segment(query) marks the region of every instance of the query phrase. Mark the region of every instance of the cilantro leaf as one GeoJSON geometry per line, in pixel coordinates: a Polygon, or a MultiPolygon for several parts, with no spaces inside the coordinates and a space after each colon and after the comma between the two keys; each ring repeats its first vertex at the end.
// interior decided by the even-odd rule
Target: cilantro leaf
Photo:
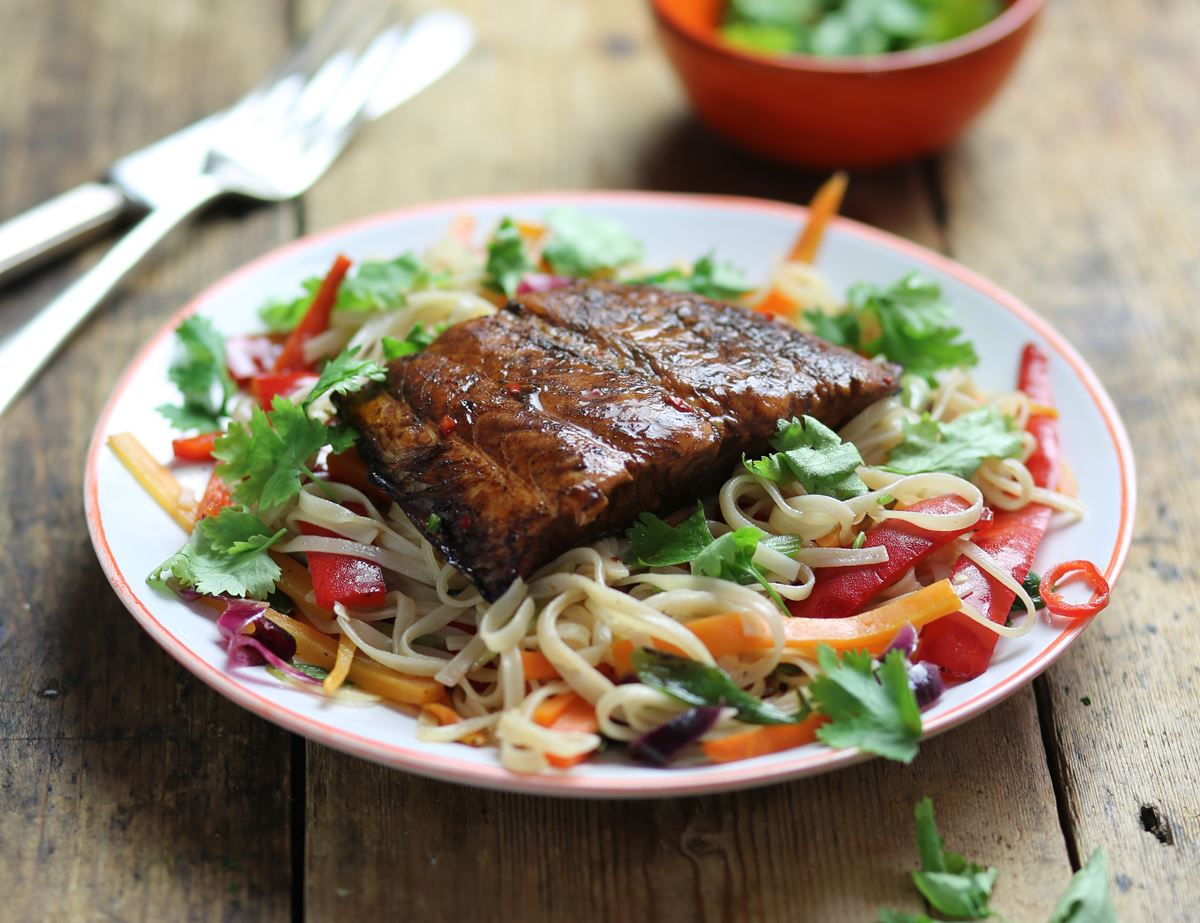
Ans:
{"type": "Polygon", "coordinates": [[[372,360],[359,360],[355,358],[360,351],[360,347],[356,346],[345,350],[326,363],[316,383],[301,406],[307,408],[318,398],[327,392],[346,393],[359,389],[368,381],[380,381],[386,377],[386,371],[382,366],[372,360]]]}
{"type": "Polygon", "coordinates": [[[846,651],[840,659],[831,647],[822,644],[818,650],[818,660],[823,673],[813,678],[808,687],[817,709],[831,720],[816,731],[818,738],[833,748],[856,748],[909,764],[916,755],[922,726],[920,711],[907,677],[906,660],[902,651],[894,651],[886,655],[876,671],[869,653],[858,651],[846,651]]]}
{"type": "Polygon", "coordinates": [[[522,236],[518,228],[511,218],[504,217],[488,242],[483,283],[485,287],[511,298],[515,293],[523,274],[534,267],[526,253],[522,236]]]}
{"type": "MultiPolygon", "coordinates": [[[[362,312],[398,307],[404,304],[408,293],[414,290],[431,286],[442,281],[427,269],[413,253],[407,252],[391,260],[363,262],[343,280],[338,290],[335,309],[362,312]]],[[[303,294],[293,299],[270,299],[259,308],[259,317],[271,332],[291,332],[305,314],[322,282],[322,277],[309,277],[301,282],[303,294]]]]}
{"type": "Polygon", "coordinates": [[[655,286],[674,291],[690,292],[707,297],[722,300],[735,299],[753,289],[743,271],[729,263],[718,264],[712,252],[698,259],[688,273],[676,268],[649,275],[628,280],[628,284],[655,286]]]}
{"type": "Polygon", "coordinates": [[[913,914],[884,908],[878,911],[877,923],[942,923],[924,914],[913,914]]]}
{"type": "Polygon", "coordinates": [[[797,715],[790,715],[738,687],[725,671],[679,656],[647,648],[638,648],[631,654],[631,663],[640,682],[693,706],[728,706],[738,709],[737,718],[745,723],[756,724],[785,724],[798,722],[807,717],[808,711],[803,709],[797,715]]]}
{"type": "Polygon", "coordinates": [[[640,258],[642,249],[638,241],[615,220],[593,215],[586,215],[570,208],[563,208],[552,211],[547,218],[549,237],[542,254],[556,274],[571,276],[588,277],[617,269],[640,258]]]}
{"type": "Polygon", "coordinates": [[[300,492],[302,475],[312,476],[308,468],[308,459],[327,443],[333,445],[335,451],[344,451],[354,439],[353,430],[340,430],[308,417],[304,409],[281,395],[276,395],[269,413],[255,406],[249,423],[232,423],[225,435],[215,439],[212,455],[219,461],[216,473],[230,485],[234,499],[240,503],[265,509],[275,508],[300,492]]]}
{"type": "Polygon", "coordinates": [[[183,430],[195,429],[209,431],[219,429],[228,399],[235,393],[236,388],[226,368],[224,339],[208,319],[193,314],[184,320],[176,330],[176,341],[180,352],[168,369],[168,377],[182,395],[182,405],[163,405],[156,409],[177,428],[183,430]]]}
{"type": "Polygon", "coordinates": [[[970,479],[985,458],[1020,457],[1024,440],[1011,419],[992,407],[985,407],[969,412],[947,423],[942,423],[925,414],[918,423],[903,422],[904,440],[890,451],[883,469],[897,473],[910,474],[926,472],[946,472],[970,479]]]}
{"type": "Polygon", "coordinates": [[[639,520],[626,532],[631,545],[630,554],[631,562],[650,567],[668,566],[689,563],[707,547],[714,539],[708,527],[702,504],[698,502],[696,512],[677,526],[672,526],[653,514],[645,512],[640,515],[639,520]]]}
{"type": "Polygon", "coordinates": [[[216,516],[198,520],[188,543],[149,575],[148,582],[161,585],[170,576],[183,586],[204,594],[264,598],[272,592],[282,572],[266,551],[286,533],[283,528],[274,533],[257,517],[244,508],[226,507],[216,516]]]}
{"type": "Polygon", "coordinates": [[[809,309],[804,314],[818,336],[870,356],[881,355],[902,365],[909,373],[923,376],[932,381],[935,373],[944,369],[977,365],[978,357],[972,344],[959,338],[963,330],[954,323],[952,308],[943,301],[940,286],[914,271],[885,289],[867,282],[856,285],[849,290],[847,309],[839,316],[809,309]]]}
{"type": "Polygon", "coordinates": [[[914,883],[933,909],[948,916],[981,919],[993,914],[988,905],[997,876],[997,870],[968,862],[959,854],[946,851],[935,822],[932,802],[927,796],[917,803],[915,810],[917,844],[922,866],[920,870],[912,873],[914,883]]]}
{"type": "Polygon", "coordinates": [[[407,355],[417,354],[430,346],[436,339],[449,325],[445,323],[439,323],[428,329],[418,322],[403,339],[387,336],[382,337],[381,342],[385,357],[390,360],[407,355]]]}
{"type": "Polygon", "coordinates": [[[858,449],[851,443],[843,442],[836,433],[811,416],[805,416],[803,420],[777,421],[777,434],[771,444],[778,452],[744,464],[751,472],[765,479],[783,483],[797,481],[811,494],[821,494],[844,500],[867,493],[867,487],[855,471],[864,463],[858,449]]]}
{"type": "Polygon", "coordinates": [[[1097,849],[1091,855],[1084,866],[1075,873],[1067,889],[1053,911],[1049,923],[1116,923],[1116,914],[1111,898],[1108,882],[1106,858],[1102,849],[1097,849]]]}

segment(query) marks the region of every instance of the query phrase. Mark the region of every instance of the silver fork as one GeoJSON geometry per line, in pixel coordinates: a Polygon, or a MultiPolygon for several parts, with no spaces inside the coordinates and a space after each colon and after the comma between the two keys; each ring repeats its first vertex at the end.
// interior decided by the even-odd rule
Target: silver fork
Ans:
{"type": "Polygon", "coordinates": [[[179,179],[177,194],[147,215],[108,251],[94,266],[0,344],[0,415],[39,373],[58,350],[125,277],[171,231],[217,197],[232,193],[266,201],[284,201],[304,193],[339,155],[363,119],[364,109],[399,45],[403,30],[393,20],[390,0],[353,0],[336,5],[302,46],[267,83],[247,95],[223,115],[213,133],[206,164],[200,172],[179,179]]]}

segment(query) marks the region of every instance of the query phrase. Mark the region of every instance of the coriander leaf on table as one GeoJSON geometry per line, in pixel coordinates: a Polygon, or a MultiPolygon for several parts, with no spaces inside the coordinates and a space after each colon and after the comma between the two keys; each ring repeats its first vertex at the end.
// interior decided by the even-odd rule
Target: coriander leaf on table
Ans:
{"type": "Polygon", "coordinates": [[[903,422],[904,440],[890,451],[882,468],[896,473],[909,474],[928,472],[945,472],[969,479],[985,459],[991,457],[1003,458],[1020,456],[1023,445],[1022,435],[1011,418],[1001,414],[995,407],[984,407],[965,414],[947,423],[942,423],[925,414],[918,423],[903,422]]]}
{"type": "Polygon", "coordinates": [[[1117,919],[1110,892],[1105,854],[1102,849],[1097,849],[1091,855],[1084,866],[1075,873],[1067,889],[1053,911],[1049,923],[1116,923],[1117,919]]]}
{"type": "Polygon", "coordinates": [[[385,358],[391,360],[402,356],[417,354],[429,347],[449,325],[445,323],[437,323],[430,329],[419,323],[415,325],[403,339],[383,335],[381,342],[385,358]]]}
{"type": "Polygon", "coordinates": [[[722,300],[736,299],[754,288],[741,270],[729,263],[718,264],[711,253],[696,261],[688,273],[678,269],[669,269],[658,273],[626,280],[629,285],[650,285],[674,291],[689,292],[711,298],[722,300]]]}
{"type": "Polygon", "coordinates": [[[914,884],[935,911],[951,916],[981,919],[993,915],[988,903],[998,874],[996,870],[968,862],[959,854],[946,851],[935,822],[932,801],[926,796],[915,806],[916,836],[922,869],[912,873],[914,884]]]}
{"type": "Polygon", "coordinates": [[[843,442],[837,434],[811,416],[805,416],[803,420],[777,421],[778,431],[771,444],[778,452],[756,460],[743,462],[749,471],[765,479],[782,483],[797,481],[811,494],[821,494],[844,500],[865,494],[868,488],[855,471],[864,463],[858,449],[851,443],[843,442]]]}
{"type": "Polygon", "coordinates": [[[208,431],[220,429],[228,399],[235,393],[236,388],[226,368],[224,339],[208,319],[193,314],[184,320],[176,330],[176,340],[179,353],[168,368],[168,378],[179,390],[182,396],[182,405],[162,405],[158,409],[175,427],[182,430],[195,429],[208,431]]]}
{"type": "Polygon", "coordinates": [[[804,315],[818,336],[870,356],[883,355],[890,361],[901,364],[907,372],[932,380],[936,372],[950,368],[975,366],[979,359],[972,344],[960,338],[963,330],[955,324],[952,309],[942,298],[941,287],[914,271],[885,289],[867,282],[856,285],[849,290],[847,307],[841,315],[830,315],[817,311],[805,311],[804,315]]]}
{"type": "Polygon", "coordinates": [[[871,656],[863,651],[847,651],[840,658],[828,644],[818,648],[818,659],[822,672],[811,680],[808,688],[816,709],[831,720],[816,731],[819,739],[834,748],[855,748],[909,764],[916,755],[922,727],[920,711],[908,681],[906,660],[903,651],[892,651],[883,658],[876,675],[871,656]]]}
{"type": "Polygon", "coordinates": [[[325,445],[330,443],[336,451],[344,451],[354,439],[352,431],[331,427],[309,417],[303,407],[280,395],[276,395],[269,413],[256,406],[248,423],[232,422],[226,434],[216,439],[212,454],[218,461],[216,473],[230,485],[233,497],[237,502],[265,509],[275,508],[300,492],[302,476],[309,475],[308,459],[325,445]]]}
{"type": "Polygon", "coordinates": [[[265,598],[274,590],[275,582],[280,576],[280,569],[266,551],[286,533],[285,528],[273,533],[260,519],[244,508],[226,507],[216,516],[198,520],[188,543],[149,575],[148,582],[161,585],[170,575],[181,585],[208,595],[265,598]]]}
{"type": "Polygon", "coordinates": [[[302,407],[307,408],[318,398],[327,392],[338,393],[347,393],[360,388],[368,381],[380,381],[386,377],[386,370],[374,361],[356,359],[362,347],[354,346],[343,351],[326,363],[317,381],[303,402],[302,407]]]}
{"type": "Polygon", "coordinates": [[[738,687],[725,671],[679,656],[647,648],[639,648],[632,651],[631,662],[639,681],[692,706],[728,706],[738,709],[737,719],[749,724],[782,724],[795,723],[807,717],[808,709],[794,715],[790,715],[738,687]]]}
{"type": "Polygon", "coordinates": [[[569,207],[553,210],[547,217],[548,239],[542,254],[556,274],[579,277],[589,277],[598,273],[615,270],[640,258],[642,251],[640,243],[617,222],[611,219],[582,213],[569,207]]]}
{"type": "Polygon", "coordinates": [[[500,223],[488,242],[483,283],[485,287],[511,298],[515,294],[523,274],[534,267],[526,253],[522,236],[517,226],[509,217],[505,217],[500,223]]]}

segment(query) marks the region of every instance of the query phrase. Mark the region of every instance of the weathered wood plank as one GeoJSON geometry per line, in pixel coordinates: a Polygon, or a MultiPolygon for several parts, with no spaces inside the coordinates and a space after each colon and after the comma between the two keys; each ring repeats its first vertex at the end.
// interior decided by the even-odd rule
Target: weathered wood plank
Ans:
{"type": "Polygon", "coordinates": [[[1194,43],[1200,34],[1200,7],[1186,0],[1149,4],[1069,0],[1050,5],[1046,22],[1016,83],[967,144],[946,162],[951,242],[957,256],[1019,293],[1065,331],[1097,369],[1122,412],[1138,455],[1140,500],[1133,550],[1110,607],[1043,681],[1043,700],[1050,714],[1053,757],[1075,850],[1081,859],[1101,845],[1107,853],[1121,919],[1194,920],[1200,903],[1200,752],[1197,748],[1196,662],[1200,661],[1196,519],[1200,504],[1195,462],[1200,419],[1194,362],[1200,348],[1194,303],[1200,280],[1195,244],[1200,235],[1200,194],[1194,163],[1200,132],[1193,114],[1200,71],[1194,43]]]}
{"type": "MultiPolygon", "coordinates": [[[[170,251],[138,274],[101,316],[72,343],[0,425],[3,436],[0,487],[0,577],[7,598],[0,612],[0,814],[0,883],[6,919],[277,919],[289,916],[289,746],[287,736],[229,704],[188,675],[140,631],[107,586],[89,545],[81,505],[84,450],[103,399],[136,347],[182,301],[250,255],[287,237],[294,224],[287,210],[262,210],[241,217],[221,212],[180,237],[170,251]]],[[[284,4],[142,4],[109,0],[82,8],[69,2],[23,2],[5,12],[6,21],[21,26],[0,30],[0,159],[0,214],[8,215],[97,172],[111,159],[229,101],[256,79],[289,42],[284,4]]],[[[49,299],[93,257],[87,256],[40,275],[1,295],[5,326],[49,299]]]]}
{"type": "MultiPolygon", "coordinates": [[[[996,900],[1011,920],[1045,917],[1070,874],[1031,694],[1028,690],[986,717],[931,743],[912,768],[876,763],[822,778],[726,797],[626,804],[550,801],[473,791],[382,770],[312,744],[308,747],[306,910],[313,919],[406,913],[415,918],[451,919],[487,908],[497,916],[520,920],[585,919],[721,920],[870,919],[881,904],[919,910],[906,874],[915,864],[911,807],[925,793],[935,797],[943,831],[956,848],[1005,870],[996,900]]],[[[387,207],[453,195],[529,189],[607,186],[746,194],[805,201],[822,177],[766,165],[738,153],[694,124],[659,52],[641,4],[508,4],[502,15],[482,0],[464,5],[481,29],[481,47],[456,73],[368,132],[330,179],[305,198],[305,217],[313,230],[387,207]]],[[[922,166],[854,177],[847,213],[936,247],[942,242],[922,166]]]]}

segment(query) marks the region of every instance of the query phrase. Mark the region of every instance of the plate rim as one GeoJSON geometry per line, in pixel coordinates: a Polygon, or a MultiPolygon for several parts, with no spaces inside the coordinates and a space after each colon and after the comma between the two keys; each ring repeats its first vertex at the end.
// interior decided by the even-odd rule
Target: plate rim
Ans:
{"type": "MultiPolygon", "coordinates": [[[[166,652],[208,686],[250,712],[303,737],[368,760],[436,779],[491,789],[548,796],[632,798],[695,795],[761,786],[841,768],[872,757],[858,751],[821,751],[763,767],[751,760],[715,766],[699,778],[682,779],[662,770],[663,784],[647,785],[644,775],[631,779],[577,775],[572,773],[528,775],[367,737],[291,709],[267,697],[202,658],[160,621],[134,590],[116,563],[99,511],[98,463],[110,419],[134,375],[178,323],[242,278],[262,271],[294,252],[357,231],[429,214],[454,214],[495,206],[557,202],[637,204],[673,208],[700,208],[781,215],[800,222],[809,214],[806,206],[759,198],[712,194],[614,190],[561,190],[460,197],[416,204],[351,220],[279,245],[212,282],[169,316],[131,359],[113,387],[93,429],[85,465],[84,506],[91,542],[108,581],[137,622],[166,652]]],[[[1130,440],[1112,399],[1088,363],[1057,329],[1016,296],[955,260],[899,236],[839,215],[833,225],[840,231],[902,254],[915,262],[926,264],[974,289],[1033,329],[1071,368],[1098,409],[1115,450],[1120,476],[1121,504],[1115,545],[1103,573],[1113,585],[1125,564],[1131,544],[1137,491],[1135,462],[1130,440]]],[[[1017,692],[1052,664],[1088,625],[1086,620],[1067,627],[1020,669],[925,723],[923,741],[973,718],[1017,692]]]]}

